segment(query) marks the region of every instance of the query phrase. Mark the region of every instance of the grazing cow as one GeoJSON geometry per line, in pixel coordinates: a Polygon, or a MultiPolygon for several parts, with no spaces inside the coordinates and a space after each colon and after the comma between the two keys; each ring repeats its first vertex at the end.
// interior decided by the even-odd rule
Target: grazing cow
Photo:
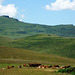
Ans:
{"type": "Polygon", "coordinates": [[[44,67],[49,68],[49,66],[47,65],[44,67]]]}
{"type": "Polygon", "coordinates": [[[42,65],[42,69],[46,68],[46,66],[44,65],[42,65]]]}
{"type": "Polygon", "coordinates": [[[18,68],[21,68],[23,66],[19,65],[18,68]]]}
{"type": "Polygon", "coordinates": [[[54,65],[54,67],[59,67],[59,65],[54,65]]]}
{"type": "Polygon", "coordinates": [[[40,66],[36,67],[38,68],[42,68],[41,64],[40,66]]]}
{"type": "Polygon", "coordinates": [[[23,67],[30,67],[28,65],[24,64],[23,63],[23,67]]]}
{"type": "Polygon", "coordinates": [[[49,65],[44,66],[46,65],[41,65],[36,68],[51,68],[52,66],[53,65],[47,66],[49,65]]]}
{"type": "Polygon", "coordinates": [[[7,69],[14,68],[14,66],[7,66],[7,69]]]}
{"type": "Polygon", "coordinates": [[[29,63],[29,67],[37,67],[41,65],[42,64],[34,63],[29,63]]]}
{"type": "Polygon", "coordinates": [[[64,66],[65,69],[68,68],[72,67],[69,65],[68,66],[64,66]]]}
{"type": "Polygon", "coordinates": [[[51,66],[46,65],[45,67],[47,68],[51,68],[53,66],[49,65],[51,66]]]}
{"type": "Polygon", "coordinates": [[[50,68],[53,66],[51,65],[49,66],[47,67],[50,68]]]}
{"type": "Polygon", "coordinates": [[[57,65],[55,65],[51,67],[53,68],[51,69],[59,68],[61,66],[57,65]]]}
{"type": "Polygon", "coordinates": [[[52,69],[55,69],[57,67],[52,66],[52,69]]]}
{"type": "Polygon", "coordinates": [[[26,67],[26,64],[23,64],[23,67],[26,67]]]}
{"type": "Polygon", "coordinates": [[[58,68],[63,69],[70,68],[71,66],[69,64],[68,66],[63,66],[58,68]]]}

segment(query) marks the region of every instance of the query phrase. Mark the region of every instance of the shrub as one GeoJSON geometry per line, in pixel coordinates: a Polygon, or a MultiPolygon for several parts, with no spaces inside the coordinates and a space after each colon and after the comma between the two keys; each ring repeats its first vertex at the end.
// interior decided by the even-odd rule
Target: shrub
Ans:
{"type": "Polygon", "coordinates": [[[75,74],[75,67],[71,67],[73,68],[61,69],[59,69],[58,72],[64,73],[68,73],[75,74]]]}

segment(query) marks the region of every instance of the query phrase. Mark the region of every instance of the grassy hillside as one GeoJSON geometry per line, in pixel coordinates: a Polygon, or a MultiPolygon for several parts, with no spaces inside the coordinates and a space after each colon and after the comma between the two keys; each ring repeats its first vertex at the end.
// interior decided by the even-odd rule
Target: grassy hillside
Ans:
{"type": "Polygon", "coordinates": [[[7,16],[1,16],[0,19],[0,35],[3,36],[9,37],[12,38],[19,38],[23,37],[37,34],[42,33],[52,34],[57,35],[69,37],[75,37],[75,26],[71,25],[66,25],[52,26],[42,25],[38,24],[34,24],[21,22],[16,19],[12,18],[10,18],[7,16]]]}
{"type": "Polygon", "coordinates": [[[8,38],[2,37],[0,37],[0,46],[4,46],[8,47],[12,48],[10,47],[15,48],[20,48],[29,50],[34,51],[38,51],[36,52],[42,53],[53,54],[62,56],[66,57],[75,58],[75,38],[67,38],[53,35],[43,34],[39,34],[37,35],[31,36],[19,39],[13,40],[8,38]]]}
{"type": "Polygon", "coordinates": [[[30,51],[23,49],[12,48],[4,47],[0,47],[0,63],[13,63],[11,64],[15,63],[19,63],[17,64],[22,63],[39,63],[46,64],[50,64],[54,65],[53,64],[65,65],[72,64],[70,65],[75,65],[75,60],[70,58],[66,58],[54,55],[45,54],[41,54],[40,52],[40,54],[36,52],[30,51]]]}
{"type": "Polygon", "coordinates": [[[39,52],[40,53],[54,54],[66,57],[75,58],[75,38],[67,38],[58,36],[43,34],[39,34],[41,35],[38,35],[27,37],[21,39],[15,40],[14,41],[9,43],[11,47],[20,48],[26,49],[39,52]]]}
{"type": "Polygon", "coordinates": [[[0,46],[8,46],[9,45],[8,42],[12,42],[13,40],[9,38],[0,36],[0,46]]]}

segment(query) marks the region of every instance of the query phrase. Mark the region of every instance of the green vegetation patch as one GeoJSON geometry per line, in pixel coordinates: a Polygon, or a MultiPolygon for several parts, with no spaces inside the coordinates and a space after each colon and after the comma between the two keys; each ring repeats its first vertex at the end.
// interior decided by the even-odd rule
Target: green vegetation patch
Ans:
{"type": "Polygon", "coordinates": [[[66,57],[75,58],[75,38],[68,38],[57,36],[45,34],[40,34],[32,36],[31,36],[19,39],[15,40],[13,40],[15,41],[8,43],[12,46],[10,47],[21,48],[29,50],[36,51],[40,53],[54,54],[66,57]]]}
{"type": "Polygon", "coordinates": [[[72,68],[63,69],[59,69],[58,72],[65,73],[69,73],[75,75],[75,67],[70,67],[72,68]]]}

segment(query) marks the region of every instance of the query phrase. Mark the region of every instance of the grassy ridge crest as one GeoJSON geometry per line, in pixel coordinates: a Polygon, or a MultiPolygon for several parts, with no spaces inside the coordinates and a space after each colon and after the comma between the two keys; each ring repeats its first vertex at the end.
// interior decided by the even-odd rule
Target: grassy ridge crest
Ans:
{"type": "Polygon", "coordinates": [[[75,37],[75,26],[71,25],[73,24],[68,25],[70,24],[66,25],[62,25],[52,26],[37,24],[25,23],[13,18],[11,18],[7,16],[0,16],[0,35],[3,36],[15,39],[16,38],[20,38],[24,37],[38,34],[42,33],[51,34],[62,36],[69,37],[75,37]]]}

